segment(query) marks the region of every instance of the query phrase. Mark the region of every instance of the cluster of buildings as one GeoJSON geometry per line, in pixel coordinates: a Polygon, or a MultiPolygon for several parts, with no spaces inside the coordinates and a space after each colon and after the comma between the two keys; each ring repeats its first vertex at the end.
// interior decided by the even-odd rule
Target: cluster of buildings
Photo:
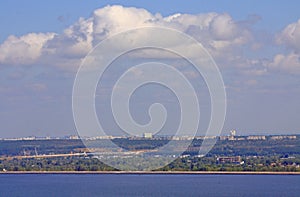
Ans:
{"type": "Polygon", "coordinates": [[[237,136],[236,133],[237,133],[236,130],[231,130],[230,133],[230,135],[226,136],[220,136],[220,140],[238,141],[243,140],[268,140],[266,139],[275,140],[292,139],[297,139],[297,136],[295,135],[279,135],[273,136],[257,135],[241,136],[237,136]]]}
{"type": "Polygon", "coordinates": [[[11,138],[0,138],[0,140],[11,141],[16,141],[29,140],[27,141],[32,140],[47,140],[54,139],[58,139],[60,138],[55,138],[47,136],[48,137],[41,137],[31,136],[27,136],[29,137],[25,137],[11,138]]]}
{"type": "Polygon", "coordinates": [[[227,157],[218,157],[217,159],[217,163],[224,164],[228,163],[229,164],[244,164],[244,160],[243,162],[240,156],[229,156],[227,157]]]}
{"type": "Polygon", "coordinates": [[[290,139],[295,139],[298,137],[295,135],[282,135],[278,136],[270,136],[270,139],[275,140],[290,139]]]}
{"type": "Polygon", "coordinates": [[[12,141],[23,140],[41,140],[62,139],[66,139],[75,140],[82,139],[89,140],[93,140],[110,139],[108,140],[117,139],[129,139],[136,140],[143,139],[164,140],[190,140],[197,139],[195,140],[213,139],[233,141],[252,140],[282,140],[286,139],[291,140],[297,139],[297,135],[269,135],[271,136],[260,135],[238,136],[236,130],[230,130],[230,135],[226,136],[172,136],[161,136],[153,135],[152,133],[148,132],[143,133],[142,137],[138,137],[118,136],[101,136],[87,137],[83,137],[83,138],[77,135],[73,135],[62,137],[41,137],[31,136],[27,137],[11,138],[0,138],[0,140],[8,140],[12,141]]]}

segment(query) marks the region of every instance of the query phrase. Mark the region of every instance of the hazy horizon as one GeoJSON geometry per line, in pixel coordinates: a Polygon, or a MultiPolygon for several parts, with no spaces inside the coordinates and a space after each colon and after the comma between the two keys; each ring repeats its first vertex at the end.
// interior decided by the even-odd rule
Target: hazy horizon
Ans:
{"type": "MultiPolygon", "coordinates": [[[[69,133],[71,134],[61,135],[57,135],[53,136],[49,135],[40,136],[36,135],[25,136],[8,136],[6,137],[0,136],[0,138],[5,139],[24,138],[29,137],[46,138],[46,137],[55,138],[57,137],[60,138],[73,136],[77,136],[79,135],[76,133],[69,133]]],[[[299,133],[272,133],[268,132],[263,133],[253,132],[255,133],[244,134],[242,135],[238,134],[236,135],[237,137],[242,136],[256,136],[254,135],[261,136],[275,136],[280,135],[284,136],[285,135],[300,135],[299,133]]],[[[85,139],[83,138],[96,137],[107,137],[105,136],[79,136],[80,138],[85,139]]],[[[167,136],[168,137],[173,135],[156,135],[159,137],[163,137],[167,136]]],[[[128,136],[124,136],[112,135],[112,137],[130,137],[128,136]]],[[[229,136],[230,134],[223,133],[219,136],[229,136]]],[[[197,135],[194,137],[204,137],[202,136],[197,136],[197,135]]],[[[185,137],[190,137],[188,136],[182,136],[185,137]]]]}

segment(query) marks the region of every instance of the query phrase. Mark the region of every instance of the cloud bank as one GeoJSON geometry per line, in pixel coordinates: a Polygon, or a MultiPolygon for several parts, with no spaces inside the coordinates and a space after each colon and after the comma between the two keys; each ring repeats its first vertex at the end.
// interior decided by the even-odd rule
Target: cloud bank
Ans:
{"type": "MultiPolygon", "coordinates": [[[[300,54],[300,20],[295,23],[287,25],[285,29],[276,36],[276,43],[280,46],[284,46],[287,52],[274,55],[273,59],[266,62],[249,58],[242,52],[245,47],[250,51],[264,43],[257,43],[250,27],[260,18],[256,17],[254,21],[252,17],[244,21],[236,21],[228,13],[207,13],[191,15],[178,13],[173,15],[164,17],[159,14],[153,14],[144,9],[131,7],[116,6],[108,6],[95,10],[89,18],[81,18],[75,23],[67,28],[60,34],[52,32],[46,33],[31,33],[18,37],[11,35],[0,46],[0,65],[22,65],[41,64],[69,70],[76,70],[87,53],[98,43],[102,40],[110,36],[123,31],[138,27],[149,26],[160,26],[173,28],[186,33],[190,35],[202,43],[207,50],[209,51],[219,64],[219,66],[226,66],[239,68],[244,67],[243,72],[248,74],[263,73],[270,70],[278,70],[289,73],[296,73],[300,74],[300,54]]],[[[135,39],[147,39],[146,35],[137,35],[135,39]]],[[[121,46],[123,43],[117,43],[121,46]]],[[[164,38],[161,38],[163,43],[164,38]]]]}

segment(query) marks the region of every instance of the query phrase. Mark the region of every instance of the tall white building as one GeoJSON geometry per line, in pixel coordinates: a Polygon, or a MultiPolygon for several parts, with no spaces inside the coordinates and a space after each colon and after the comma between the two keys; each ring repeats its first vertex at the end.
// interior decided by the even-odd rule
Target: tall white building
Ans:
{"type": "Polygon", "coordinates": [[[152,135],[152,133],[143,133],[143,137],[146,138],[150,139],[150,138],[154,137],[152,135]]]}
{"type": "Polygon", "coordinates": [[[235,136],[236,134],[236,130],[231,130],[230,132],[230,136],[235,136]]]}

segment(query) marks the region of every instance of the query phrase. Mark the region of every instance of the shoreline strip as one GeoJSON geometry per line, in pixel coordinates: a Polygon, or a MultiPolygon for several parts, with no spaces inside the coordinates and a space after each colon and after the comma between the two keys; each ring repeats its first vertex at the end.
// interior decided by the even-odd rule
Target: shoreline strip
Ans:
{"type": "Polygon", "coordinates": [[[300,172],[263,172],[241,171],[7,171],[5,172],[0,172],[0,175],[11,174],[11,175],[16,174],[103,174],[122,175],[127,175],[125,174],[132,175],[300,175],[300,172]]]}

